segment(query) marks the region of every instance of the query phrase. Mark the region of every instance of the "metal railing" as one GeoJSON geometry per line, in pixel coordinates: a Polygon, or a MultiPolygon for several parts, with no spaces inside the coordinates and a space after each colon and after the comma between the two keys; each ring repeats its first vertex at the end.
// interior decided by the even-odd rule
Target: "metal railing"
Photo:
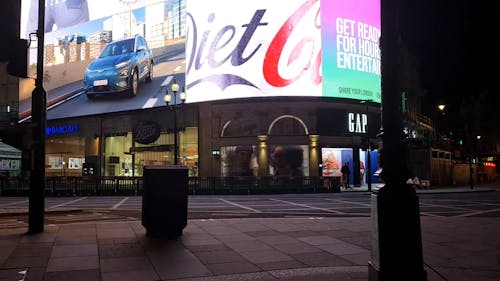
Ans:
{"type": "MultiPolygon", "coordinates": [[[[340,192],[340,178],[334,177],[189,177],[188,184],[188,191],[190,195],[240,194],[269,194],[292,193],[307,193],[340,192]]],[[[143,177],[105,177],[101,176],[81,177],[67,177],[59,176],[57,177],[46,177],[45,192],[46,196],[110,196],[115,195],[128,196],[135,196],[142,195],[143,189],[143,177]]],[[[29,179],[21,177],[0,177],[0,195],[5,196],[27,196],[29,192],[29,179]]],[[[166,183],[164,188],[169,188],[166,183]]]]}

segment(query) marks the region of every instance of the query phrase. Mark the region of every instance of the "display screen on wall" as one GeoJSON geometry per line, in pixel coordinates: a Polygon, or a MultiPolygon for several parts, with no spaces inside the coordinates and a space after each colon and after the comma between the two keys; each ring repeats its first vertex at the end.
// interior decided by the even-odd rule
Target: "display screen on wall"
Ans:
{"type": "Polygon", "coordinates": [[[241,145],[237,146],[229,146],[220,148],[221,166],[221,176],[257,176],[258,166],[255,146],[249,145],[241,145]]]}
{"type": "Polygon", "coordinates": [[[48,156],[48,169],[62,170],[64,166],[63,161],[63,157],[61,156],[48,156]]]}
{"type": "Polygon", "coordinates": [[[84,162],[85,164],[85,159],[83,158],[68,158],[68,169],[73,169],[78,170],[82,169],[83,165],[84,162]]]}
{"type": "Polygon", "coordinates": [[[271,96],[302,96],[335,97],[365,100],[369,99],[380,102],[380,53],[379,49],[380,25],[380,0],[291,0],[286,2],[261,0],[253,1],[241,1],[227,0],[217,1],[189,0],[187,8],[187,19],[188,33],[186,49],[188,102],[193,102],[220,99],[271,96]]]}
{"type": "MultiPolygon", "coordinates": [[[[368,171],[368,153],[369,152],[360,150],[360,174],[361,184],[365,184],[367,183],[368,171]]],[[[378,162],[378,151],[376,150],[372,150],[374,151],[370,151],[370,163],[371,163],[370,167],[371,183],[378,183],[380,179],[373,174],[379,169],[378,162]]]]}
{"type": "Polygon", "coordinates": [[[322,175],[326,177],[342,177],[341,168],[345,163],[349,163],[349,167],[352,172],[353,165],[353,154],[352,149],[348,148],[322,148],[322,175]]]}
{"type": "Polygon", "coordinates": [[[381,61],[379,43],[381,33],[380,16],[380,0],[321,0],[321,17],[322,46],[323,56],[323,96],[370,100],[381,102],[381,86],[380,71],[381,61]]]}
{"type": "Polygon", "coordinates": [[[294,177],[309,176],[309,160],[308,145],[274,145],[270,146],[269,157],[269,161],[270,175],[277,176],[288,176],[294,177]]]}
{"type": "MultiPolygon", "coordinates": [[[[322,175],[325,177],[342,177],[341,168],[347,163],[351,172],[350,179],[349,178],[350,184],[353,184],[353,171],[354,167],[353,156],[353,150],[349,148],[322,148],[322,175]]],[[[368,156],[366,151],[359,150],[359,162],[360,184],[363,185],[367,183],[368,169],[367,171],[368,156]]],[[[374,176],[374,172],[378,170],[378,151],[375,150],[370,152],[370,160],[371,166],[370,165],[371,183],[379,183],[378,178],[374,176]]]]}
{"type": "MultiPolygon", "coordinates": [[[[186,0],[172,1],[164,0],[46,0],[45,10],[44,57],[44,88],[47,92],[48,109],[47,118],[52,119],[165,106],[163,95],[174,79],[180,84],[184,85],[185,34],[186,0]],[[139,86],[133,91],[134,77],[139,78],[139,86]],[[145,40],[136,39],[136,35],[142,36],[145,40]],[[56,97],[65,97],[62,102],[56,97]]],[[[21,79],[19,91],[19,118],[26,121],[31,115],[31,95],[34,89],[34,78],[36,78],[37,44],[34,40],[29,47],[29,60],[28,79],[21,79]]],[[[38,28],[38,0],[22,0],[20,37],[36,39],[35,33],[38,28]]]]}
{"type": "MultiPolygon", "coordinates": [[[[344,98],[380,102],[380,52],[378,47],[380,34],[380,0],[288,0],[284,6],[283,1],[189,0],[170,1],[166,0],[47,0],[45,11],[44,87],[48,94],[48,105],[55,104],[55,93],[68,98],[48,110],[47,119],[52,119],[165,106],[163,97],[175,79],[187,93],[187,102],[274,96],[299,96],[344,98]],[[143,36],[152,54],[153,65],[137,59],[144,51],[137,42],[133,52],[119,53],[106,53],[105,48],[121,40],[134,38],[136,34],[143,36]],[[135,73],[140,78],[138,88],[132,92],[131,84],[135,73]],[[114,54],[112,59],[103,60],[104,54],[114,54]],[[90,94],[89,89],[95,90],[98,94],[90,94]]],[[[22,0],[21,37],[28,38],[37,28],[38,0],[22,0]]],[[[19,111],[21,120],[31,114],[31,94],[34,88],[33,79],[23,79],[20,83],[19,111]]],[[[37,50],[33,41],[30,48],[29,77],[35,77],[37,50]]]]}

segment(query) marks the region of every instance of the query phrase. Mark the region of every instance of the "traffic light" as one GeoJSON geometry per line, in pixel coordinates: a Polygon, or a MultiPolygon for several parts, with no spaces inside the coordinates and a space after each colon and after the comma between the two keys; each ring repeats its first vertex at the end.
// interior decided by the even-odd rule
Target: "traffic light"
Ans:
{"type": "Polygon", "coordinates": [[[459,141],[459,145],[463,145],[463,140],[461,138],[459,141]]]}
{"type": "Polygon", "coordinates": [[[11,43],[8,65],[7,63],[7,71],[10,75],[19,77],[23,78],[27,78],[28,64],[28,40],[22,39],[17,39],[13,41],[11,43]]]}

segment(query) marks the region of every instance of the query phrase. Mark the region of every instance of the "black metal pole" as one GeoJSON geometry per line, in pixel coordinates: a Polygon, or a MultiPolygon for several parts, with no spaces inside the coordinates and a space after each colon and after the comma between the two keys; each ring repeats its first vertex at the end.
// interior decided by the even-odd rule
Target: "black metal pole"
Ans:
{"type": "Polygon", "coordinates": [[[372,222],[373,226],[372,249],[369,265],[369,280],[401,280],[422,281],[426,280],[426,273],[423,267],[423,260],[421,236],[419,204],[415,189],[405,183],[409,174],[406,162],[406,152],[403,142],[402,108],[401,89],[398,64],[399,50],[398,38],[400,34],[398,14],[399,14],[401,2],[397,0],[381,0],[381,36],[380,40],[381,52],[382,102],[382,135],[383,146],[381,154],[382,176],[385,185],[372,193],[372,222]]]}
{"type": "Polygon", "coordinates": [[[467,130],[468,142],[469,162],[469,179],[470,189],[473,189],[473,184],[474,186],[473,179],[473,171],[474,173],[473,166],[473,146],[473,142],[471,126],[468,124],[466,124],[467,130]]]}
{"type": "MultiPolygon", "coordinates": [[[[368,143],[367,154],[367,181],[368,191],[370,192],[372,191],[371,180],[371,147],[369,143],[368,143]]],[[[368,141],[369,142],[369,138],[368,141]]]]}
{"type": "Polygon", "coordinates": [[[368,191],[370,192],[372,191],[371,180],[371,149],[369,129],[369,121],[368,114],[369,112],[368,101],[366,101],[366,107],[367,123],[366,132],[367,156],[367,161],[366,165],[367,171],[367,178],[366,182],[367,182],[368,191]]]}
{"type": "Polygon", "coordinates": [[[44,63],[44,54],[45,0],[38,0],[38,23],[37,38],[38,42],[37,47],[37,74],[35,84],[35,88],[32,94],[32,116],[31,120],[32,124],[32,161],[30,177],[28,223],[28,232],[32,234],[39,233],[44,231],[44,202],[45,180],[45,141],[46,119],[46,93],[43,87],[44,63]]]}
{"type": "MultiPolygon", "coordinates": [[[[178,165],[178,137],[177,118],[177,112],[178,108],[177,104],[175,104],[174,107],[173,112],[174,110],[174,165],[178,165]]],[[[175,103],[176,103],[177,93],[174,93],[174,99],[175,103]]]]}
{"type": "Polygon", "coordinates": [[[472,158],[472,154],[470,154],[469,161],[469,179],[470,189],[473,189],[473,168],[472,164],[473,162],[472,158]]]}

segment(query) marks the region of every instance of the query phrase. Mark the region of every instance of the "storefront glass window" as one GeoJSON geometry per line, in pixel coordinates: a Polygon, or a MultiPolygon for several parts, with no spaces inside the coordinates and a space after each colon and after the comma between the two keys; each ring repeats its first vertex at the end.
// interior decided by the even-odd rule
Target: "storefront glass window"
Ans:
{"type": "Polygon", "coordinates": [[[133,176],[132,165],[132,154],[130,153],[130,149],[132,142],[132,133],[127,133],[126,135],[106,137],[104,147],[105,154],[104,155],[105,159],[104,174],[106,176],[133,176]]]}
{"type": "Polygon", "coordinates": [[[48,139],[46,143],[46,176],[81,176],[83,164],[85,161],[85,142],[83,138],[75,137],[71,137],[67,138],[60,138],[48,139]]]}
{"type": "MultiPolygon", "coordinates": [[[[163,132],[156,141],[146,145],[133,142],[132,133],[128,133],[124,136],[117,136],[107,137],[105,141],[105,176],[142,176],[144,166],[172,165],[174,162],[174,151],[173,147],[174,139],[174,132],[163,132]]],[[[198,176],[198,129],[195,127],[189,127],[179,133],[179,155],[180,159],[179,164],[188,166],[190,176],[198,176]]]]}

